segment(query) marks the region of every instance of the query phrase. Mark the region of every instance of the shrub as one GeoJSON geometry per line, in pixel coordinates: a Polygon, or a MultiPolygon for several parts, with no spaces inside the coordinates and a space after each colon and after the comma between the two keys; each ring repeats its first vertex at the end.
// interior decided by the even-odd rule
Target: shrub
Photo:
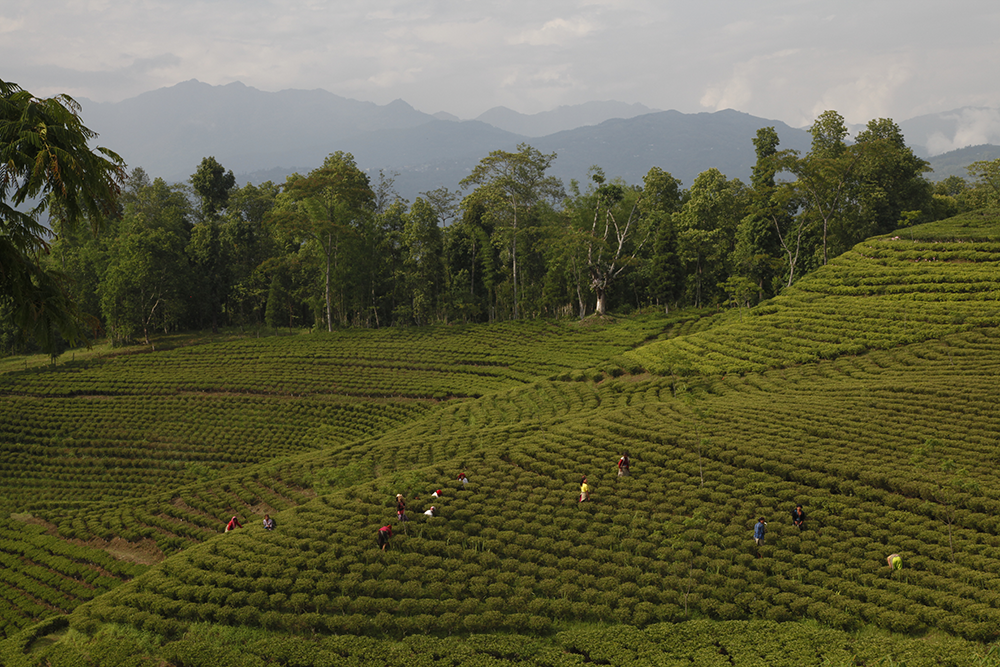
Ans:
{"type": "MultiPolygon", "coordinates": [[[[262,610],[267,608],[269,600],[268,594],[263,591],[259,590],[251,593],[249,595],[246,599],[246,605],[262,610]]],[[[235,604],[231,599],[229,604],[235,604]]]]}
{"type": "Polygon", "coordinates": [[[395,617],[384,611],[380,611],[372,620],[372,625],[377,632],[387,635],[395,635],[399,630],[395,617]]]}
{"type": "Polygon", "coordinates": [[[248,626],[257,626],[259,621],[259,613],[258,609],[252,606],[245,606],[237,609],[234,616],[236,622],[241,625],[248,626]]]}
{"type": "Polygon", "coordinates": [[[284,629],[285,625],[284,619],[282,614],[272,609],[261,614],[259,620],[260,625],[266,629],[274,631],[284,629]]]}

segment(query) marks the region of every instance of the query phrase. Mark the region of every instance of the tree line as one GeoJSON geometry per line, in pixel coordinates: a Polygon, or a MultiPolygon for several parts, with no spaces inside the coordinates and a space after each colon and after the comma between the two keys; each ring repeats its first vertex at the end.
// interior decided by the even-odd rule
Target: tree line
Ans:
{"type": "MultiPolygon", "coordinates": [[[[929,165],[913,154],[893,120],[875,119],[850,142],[843,117],[827,110],[813,123],[811,148],[805,155],[782,149],[774,127],[761,128],[752,140],[757,157],[748,184],[709,168],[688,187],[659,167],[651,168],[639,185],[608,177],[598,165],[567,186],[548,173],[556,154],[544,154],[529,145],[489,153],[457,187],[423,192],[412,203],[397,195],[393,173],[369,177],[348,153],[335,152],[308,175],[294,174],[283,183],[237,186],[235,176],[213,157],[205,157],[187,183],[170,184],[137,168],[120,177],[115,208],[81,207],[56,188],[42,189],[53,235],[25,252],[87,321],[118,345],[147,340],[154,331],[218,328],[376,327],[590,315],[653,308],[748,306],[770,297],[866,237],[996,202],[1000,190],[999,163],[977,163],[970,168],[972,183],[955,176],[933,185],[924,177],[929,165]]],[[[7,352],[41,347],[52,351],[66,336],[40,336],[17,319],[16,293],[0,301],[0,343],[7,352]]]]}

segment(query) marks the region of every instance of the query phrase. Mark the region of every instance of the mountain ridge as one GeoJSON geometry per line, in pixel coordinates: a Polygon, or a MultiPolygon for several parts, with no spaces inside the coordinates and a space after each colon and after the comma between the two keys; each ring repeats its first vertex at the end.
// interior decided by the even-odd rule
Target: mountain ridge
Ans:
{"type": "MultiPolygon", "coordinates": [[[[529,115],[498,106],[468,121],[443,111],[427,115],[399,98],[385,105],[354,100],[320,89],[265,92],[238,82],[216,87],[193,79],[110,104],[81,99],[83,122],[99,134],[99,143],[119,153],[130,167],[142,166],[150,175],[174,182],[187,181],[203,157],[212,156],[238,176],[238,183],[278,180],[294,172],[305,173],[319,166],[327,155],[338,150],[352,153],[360,167],[373,176],[381,170],[394,176],[398,194],[411,201],[420,193],[440,187],[456,188],[477,162],[494,150],[515,150],[520,143],[528,143],[543,152],[558,154],[550,172],[565,181],[584,178],[590,166],[599,164],[609,176],[637,184],[650,167],[659,166],[689,186],[699,173],[714,166],[728,177],[747,180],[755,157],[752,140],[758,128],[774,125],[781,139],[781,147],[807,152],[811,138],[807,130],[733,110],[688,114],[613,101],[589,102],[529,115]]],[[[905,136],[943,144],[962,136],[987,136],[992,117],[980,109],[976,114],[958,109],[931,117],[925,116],[900,123],[905,136]],[[961,130],[965,122],[979,122],[980,134],[961,130]]],[[[927,157],[927,146],[909,139],[915,153],[927,157]]]]}
{"type": "Polygon", "coordinates": [[[561,105],[555,109],[534,114],[523,114],[503,106],[494,107],[479,115],[475,119],[516,134],[532,137],[544,136],[568,129],[590,125],[596,125],[612,118],[630,118],[660,111],[638,103],[629,104],[612,100],[587,102],[576,105],[561,105]]]}

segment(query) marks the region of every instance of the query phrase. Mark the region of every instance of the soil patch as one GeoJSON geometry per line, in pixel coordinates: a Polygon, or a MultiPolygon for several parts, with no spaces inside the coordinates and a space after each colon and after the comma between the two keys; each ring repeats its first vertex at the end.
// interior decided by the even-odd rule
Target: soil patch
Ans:
{"type": "Polygon", "coordinates": [[[41,526],[45,529],[47,534],[53,536],[58,536],[58,529],[56,525],[41,518],[29,515],[28,516],[16,515],[12,515],[12,518],[16,520],[22,520],[26,523],[41,526]]]}
{"type": "Polygon", "coordinates": [[[165,557],[153,539],[145,538],[138,542],[129,542],[117,536],[110,541],[99,538],[95,538],[89,541],[72,540],[76,543],[103,550],[116,559],[144,565],[154,565],[164,560],[165,557]]]}

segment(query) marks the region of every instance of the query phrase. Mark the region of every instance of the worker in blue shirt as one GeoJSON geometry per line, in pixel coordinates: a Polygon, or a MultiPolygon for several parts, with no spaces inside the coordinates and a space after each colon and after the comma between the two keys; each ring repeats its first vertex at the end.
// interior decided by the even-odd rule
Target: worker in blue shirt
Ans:
{"type": "Polygon", "coordinates": [[[753,534],[755,543],[758,548],[757,556],[760,558],[759,547],[763,547],[765,542],[766,524],[765,520],[762,516],[755,525],[753,534]]]}

